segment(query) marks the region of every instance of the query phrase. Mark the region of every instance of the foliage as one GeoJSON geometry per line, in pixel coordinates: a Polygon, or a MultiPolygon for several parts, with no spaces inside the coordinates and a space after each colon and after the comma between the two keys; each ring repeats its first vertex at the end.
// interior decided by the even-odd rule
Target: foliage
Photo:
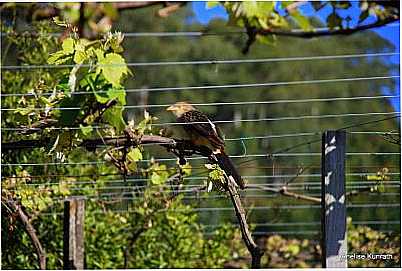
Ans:
{"type": "Polygon", "coordinates": [[[315,29],[321,27],[317,22],[318,14],[323,10],[328,11],[324,23],[327,28],[331,30],[335,30],[354,29],[363,25],[368,17],[376,23],[386,23],[393,20],[397,20],[399,16],[399,7],[391,1],[322,1],[308,2],[304,3],[300,1],[269,1],[265,2],[257,1],[244,1],[238,2],[224,1],[220,2],[216,1],[207,2],[207,7],[211,8],[221,4],[226,10],[229,15],[229,25],[233,25],[246,28],[249,38],[249,42],[244,52],[248,52],[248,47],[256,40],[265,44],[271,44],[275,42],[276,38],[275,31],[279,34],[293,33],[302,37],[303,33],[312,34],[314,35],[315,29]],[[307,6],[311,11],[305,12],[302,6],[307,6]]]}
{"type": "Polygon", "coordinates": [[[376,1],[358,1],[358,3],[353,3],[353,1],[318,1],[310,3],[300,3],[300,1],[279,1],[261,2],[255,1],[229,2],[225,1],[221,3],[216,1],[206,3],[207,7],[211,8],[222,3],[230,16],[229,23],[235,24],[242,27],[254,27],[258,29],[268,30],[277,29],[285,29],[289,30],[296,27],[300,28],[305,31],[312,31],[312,26],[309,16],[303,14],[300,8],[304,5],[311,5],[312,9],[317,12],[323,9],[331,9],[332,11],[326,16],[326,24],[330,29],[341,28],[351,28],[350,21],[358,22],[358,25],[370,16],[374,16],[377,21],[385,20],[388,18],[398,18],[394,15],[398,15],[399,11],[396,4],[390,3],[379,3],[376,1]],[[350,12],[353,5],[358,5],[359,12],[350,12]]]}
{"type": "MultiPolygon", "coordinates": [[[[218,212],[196,215],[179,199],[169,199],[169,194],[161,193],[157,188],[169,185],[168,179],[178,170],[177,165],[143,162],[153,157],[165,155],[164,151],[153,149],[151,153],[141,148],[129,148],[126,164],[128,168],[127,190],[115,188],[124,183],[116,181],[119,173],[111,164],[112,158],[121,159],[123,151],[107,149],[94,153],[75,147],[85,138],[119,135],[124,123],[130,118],[129,127],[136,134],[159,134],[158,130],[151,128],[157,115],[161,122],[168,120],[162,109],[150,108],[150,112],[127,110],[122,114],[123,88],[137,88],[225,84],[248,82],[274,82],[346,77],[373,76],[392,73],[395,68],[384,59],[367,58],[316,62],[312,65],[301,62],[260,63],[247,65],[186,66],[171,66],[136,69],[136,80],[122,81],[128,71],[119,55],[138,61],[153,59],[241,59],[237,48],[245,41],[240,36],[193,39],[176,38],[167,42],[156,39],[139,39],[122,42],[120,35],[109,35],[97,41],[80,40],[74,32],[66,38],[56,52],[56,39],[46,34],[55,30],[40,22],[36,37],[29,33],[19,34],[10,30],[12,41],[7,58],[19,65],[44,65],[53,51],[52,60],[60,69],[38,69],[2,72],[2,93],[28,93],[22,97],[2,97],[2,108],[22,107],[19,112],[8,111],[2,112],[2,126],[30,128],[33,123],[51,118],[58,120],[49,127],[60,128],[76,125],[81,129],[72,131],[45,129],[41,132],[24,135],[2,130],[3,141],[45,138],[48,146],[37,150],[2,153],[2,163],[55,163],[56,167],[2,166],[4,188],[2,192],[20,199],[29,214],[48,255],[48,268],[62,268],[62,221],[59,215],[41,215],[48,212],[62,212],[59,200],[72,193],[104,199],[102,195],[109,193],[118,194],[104,202],[88,201],[87,210],[88,253],[87,264],[93,268],[124,268],[124,253],[122,247],[136,231],[151,221],[152,225],[139,235],[134,247],[130,247],[128,267],[164,266],[171,267],[226,267],[232,258],[238,262],[247,255],[238,232],[224,227],[209,239],[201,233],[198,222],[223,224],[233,219],[231,213],[218,212]],[[146,199],[133,203],[118,199],[130,190],[137,190],[135,183],[145,186],[146,199]],[[97,120],[100,112],[96,110],[86,117],[83,113],[108,103],[114,98],[118,101],[97,120]],[[57,166],[59,162],[87,162],[99,159],[106,162],[95,165],[79,165],[57,166]],[[180,213],[172,210],[150,214],[145,212],[162,208],[167,205],[187,209],[180,213]],[[120,214],[112,211],[128,207],[134,213],[120,214]],[[120,129],[96,129],[97,124],[115,126],[120,129]],[[65,114],[58,107],[80,107],[65,114]],[[116,72],[108,68],[110,63],[120,65],[116,72]],[[84,78],[96,79],[92,87],[84,78]],[[176,257],[168,258],[169,251],[174,251],[176,257]],[[41,114],[33,108],[47,108],[41,114]],[[58,94],[49,97],[43,93],[58,94]],[[182,240],[179,246],[174,238],[182,240]],[[122,43],[127,50],[121,52],[122,43]],[[87,95],[74,95],[82,91],[87,95]],[[165,240],[162,245],[156,241],[165,240]]],[[[298,85],[297,90],[285,85],[248,91],[233,89],[217,91],[188,91],[131,93],[127,97],[128,104],[167,104],[184,99],[195,102],[278,100],[312,97],[323,98],[338,96],[380,95],[383,88],[394,89],[394,82],[389,80],[355,82],[354,84],[298,85]]],[[[265,47],[256,45],[249,58],[262,58],[293,55],[344,54],[393,50],[392,46],[371,32],[351,37],[304,41],[277,38],[277,46],[267,51],[265,47]]],[[[307,108],[298,104],[291,107],[271,105],[267,111],[265,106],[227,107],[201,107],[215,119],[239,118],[244,119],[324,114],[344,112],[392,111],[389,101],[372,100],[358,105],[346,102],[328,103],[312,103],[307,108]]],[[[2,263],[4,268],[13,269],[38,268],[30,241],[17,218],[2,207],[2,263]]],[[[124,13],[115,27],[129,31],[158,31],[185,30],[202,27],[194,24],[184,25],[185,11],[169,18],[161,25],[149,16],[152,10],[124,13]]],[[[303,267],[306,253],[316,255],[315,243],[302,247],[304,241],[291,241],[283,237],[274,240],[272,250],[279,263],[274,263],[273,257],[265,259],[267,266],[282,265],[291,261],[303,267]],[[276,242],[282,244],[281,248],[275,247],[276,242]]],[[[269,153],[304,141],[305,137],[285,138],[265,139],[241,142],[228,140],[227,149],[229,154],[254,153],[269,153]]],[[[275,174],[293,174],[290,169],[282,169],[280,165],[297,166],[303,161],[293,158],[263,159],[240,166],[242,175],[275,174]]],[[[232,138],[259,135],[289,133],[289,122],[270,122],[269,126],[251,123],[224,127],[227,135],[232,138]]],[[[314,209],[283,214],[254,212],[248,215],[252,222],[318,218],[314,209]]],[[[314,132],[345,125],[345,119],[338,118],[330,122],[320,122],[315,120],[292,122],[292,132],[314,132]]],[[[369,150],[374,152],[395,151],[381,140],[366,140],[360,135],[353,135],[347,151],[369,150]]],[[[399,214],[399,209],[389,210],[351,210],[353,216],[365,219],[375,217],[388,218],[399,214]]],[[[377,156],[355,157],[347,161],[353,165],[385,165],[392,162],[377,156]]],[[[278,205],[286,203],[286,199],[247,199],[247,205],[278,205]]],[[[390,240],[390,247],[395,248],[395,238],[387,239],[387,235],[378,235],[374,242],[378,247],[387,248],[382,240],[390,240]]],[[[397,127],[397,122],[387,122],[368,129],[391,130],[397,127]]],[[[204,167],[197,171],[197,163],[192,163],[193,168],[186,167],[188,176],[192,172],[206,176],[204,167]]],[[[386,182],[389,177],[386,172],[366,177],[386,182]]],[[[227,198],[212,202],[210,206],[227,206],[228,202],[227,198]]],[[[210,29],[225,29],[225,23],[213,21],[210,29]]],[[[361,233],[356,244],[363,246],[367,244],[361,233]]],[[[314,152],[314,145],[296,150],[314,152]]],[[[248,260],[238,266],[247,267],[248,260]]],[[[206,205],[206,201],[199,201],[200,206],[206,205]]],[[[309,179],[299,178],[301,184],[309,179]]],[[[272,179],[263,182],[280,182],[272,179]]],[[[313,159],[308,163],[320,163],[313,159]]],[[[351,183],[355,178],[347,177],[351,183]]]]}
{"type": "MultiPolygon", "coordinates": [[[[289,237],[275,234],[263,238],[265,246],[266,252],[262,259],[262,268],[321,268],[321,248],[319,242],[313,238],[301,238],[289,237]]],[[[368,259],[364,260],[348,260],[348,267],[400,267],[400,236],[382,232],[373,229],[367,226],[357,226],[352,224],[352,219],[348,216],[347,223],[347,236],[348,254],[351,255],[354,253],[368,255],[369,253],[374,254],[391,254],[394,259],[384,260],[372,260],[368,259]]],[[[246,261],[240,260],[227,262],[225,267],[241,267],[246,265],[246,261]]]]}

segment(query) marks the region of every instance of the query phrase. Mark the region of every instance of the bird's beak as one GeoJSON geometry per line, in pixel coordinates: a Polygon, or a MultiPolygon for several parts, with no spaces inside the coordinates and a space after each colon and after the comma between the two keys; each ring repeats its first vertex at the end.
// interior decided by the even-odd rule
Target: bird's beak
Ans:
{"type": "Polygon", "coordinates": [[[175,109],[176,108],[172,105],[173,106],[169,106],[166,110],[167,111],[174,111],[175,109]]]}

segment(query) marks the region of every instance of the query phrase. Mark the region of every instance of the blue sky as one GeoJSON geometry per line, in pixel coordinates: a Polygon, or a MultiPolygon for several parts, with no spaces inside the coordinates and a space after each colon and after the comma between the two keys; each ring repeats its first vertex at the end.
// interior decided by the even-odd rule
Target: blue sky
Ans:
{"type": "MultiPolygon", "coordinates": [[[[224,19],[228,19],[228,16],[225,10],[222,6],[218,6],[211,9],[206,9],[205,1],[197,1],[192,3],[192,7],[195,14],[195,20],[203,24],[207,24],[211,19],[220,18],[224,19]]],[[[385,26],[372,30],[375,32],[392,43],[393,43],[397,52],[400,52],[400,45],[399,26],[388,27],[390,26],[385,26]]],[[[354,4],[352,1],[352,7],[350,8],[351,14],[355,15],[357,16],[352,16],[351,26],[357,23],[359,11],[359,8],[356,1],[354,4]]],[[[311,5],[303,5],[302,12],[306,15],[312,15],[314,11],[311,5]]],[[[326,18],[331,9],[329,7],[321,9],[317,15],[321,18],[326,18]]],[[[400,98],[392,99],[392,104],[396,110],[400,111],[400,100],[400,98]]],[[[391,62],[395,64],[399,64],[400,60],[399,56],[394,56],[390,58],[391,62]]],[[[396,87],[400,94],[400,80],[398,79],[395,81],[397,82],[396,87]]],[[[369,17],[363,23],[369,23],[374,19],[369,17]]],[[[385,90],[383,91],[386,93],[389,91],[385,90]]]]}

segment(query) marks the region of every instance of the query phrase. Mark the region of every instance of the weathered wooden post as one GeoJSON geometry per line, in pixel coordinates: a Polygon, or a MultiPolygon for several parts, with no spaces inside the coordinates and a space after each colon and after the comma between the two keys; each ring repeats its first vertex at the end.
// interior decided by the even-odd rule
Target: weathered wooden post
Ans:
{"type": "Polygon", "coordinates": [[[345,194],[345,167],[346,145],[346,131],[327,131],[323,133],[322,140],[322,164],[321,203],[322,249],[322,266],[332,268],[347,268],[346,209],[345,194]]]}
{"type": "Polygon", "coordinates": [[[64,203],[64,227],[63,250],[63,259],[64,269],[84,269],[84,228],[85,206],[85,202],[84,198],[80,197],[74,197],[67,199],[64,203]]]}

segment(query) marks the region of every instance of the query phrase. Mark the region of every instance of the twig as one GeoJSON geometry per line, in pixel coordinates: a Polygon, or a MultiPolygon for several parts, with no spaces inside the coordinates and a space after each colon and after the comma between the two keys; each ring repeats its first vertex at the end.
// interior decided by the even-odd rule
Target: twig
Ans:
{"type": "Polygon", "coordinates": [[[24,229],[30,238],[35,248],[39,261],[39,266],[42,270],[46,269],[46,254],[38,238],[35,230],[30,221],[28,217],[22,209],[22,206],[18,204],[14,201],[12,200],[8,200],[8,204],[18,215],[24,226],[24,229]]]}
{"type": "Polygon", "coordinates": [[[300,194],[293,192],[288,191],[286,186],[284,186],[280,188],[276,188],[268,187],[256,184],[252,185],[246,185],[246,189],[249,188],[255,188],[260,189],[264,191],[267,191],[280,194],[286,196],[309,201],[317,203],[321,203],[321,199],[319,198],[308,196],[301,194],[300,194]]]}
{"type": "Polygon", "coordinates": [[[239,222],[243,240],[244,240],[246,246],[251,255],[252,259],[251,268],[260,268],[261,264],[261,258],[264,253],[257,245],[254,241],[249,230],[249,227],[246,218],[246,214],[241,202],[240,197],[237,191],[235,182],[232,178],[228,178],[225,172],[224,175],[227,182],[227,190],[229,194],[235,209],[235,212],[239,222]]]}
{"type": "Polygon", "coordinates": [[[295,30],[287,31],[271,29],[260,29],[256,30],[256,34],[267,35],[273,34],[280,36],[296,37],[303,38],[309,38],[325,36],[340,35],[349,35],[359,31],[366,30],[383,26],[389,23],[395,22],[400,19],[392,17],[393,18],[389,18],[382,20],[380,20],[374,23],[365,25],[361,25],[354,28],[344,29],[325,30],[311,31],[293,31],[295,30]]]}

